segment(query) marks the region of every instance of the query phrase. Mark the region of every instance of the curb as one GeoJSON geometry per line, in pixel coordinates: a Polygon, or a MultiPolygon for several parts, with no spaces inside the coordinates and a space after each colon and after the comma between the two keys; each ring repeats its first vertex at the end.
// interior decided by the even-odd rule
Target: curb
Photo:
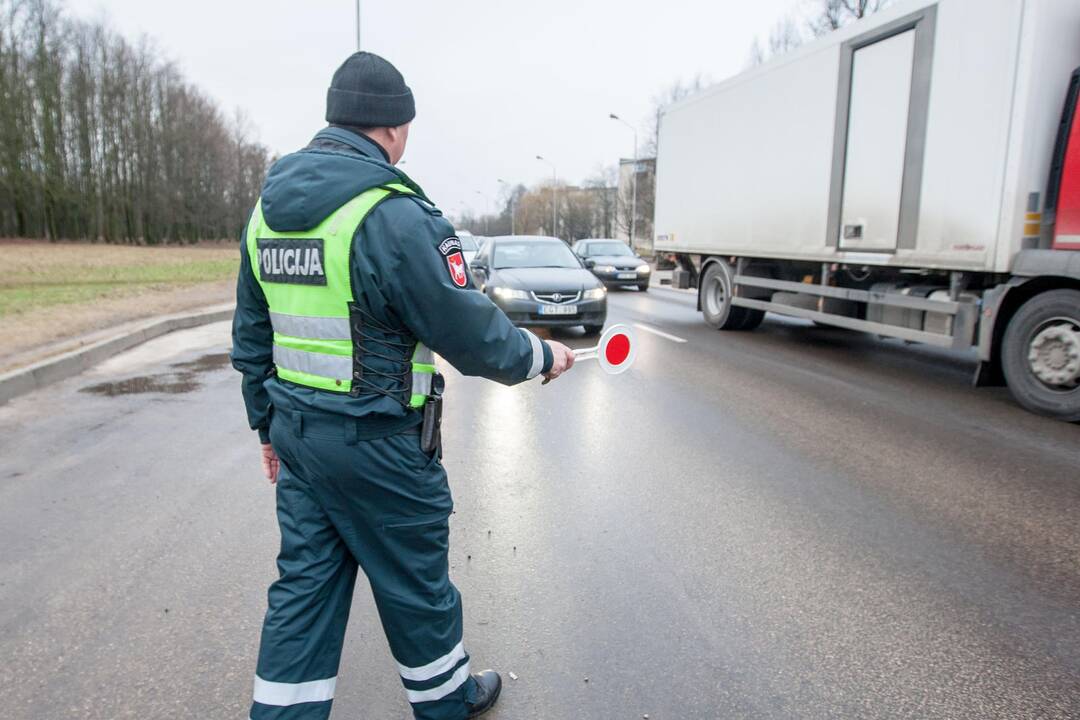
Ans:
{"type": "Polygon", "coordinates": [[[234,312],[234,306],[230,305],[225,307],[219,306],[194,312],[165,316],[153,319],[125,333],[96,342],[86,346],[5,374],[0,374],[0,406],[19,396],[76,375],[117,354],[147,341],[172,332],[230,319],[234,312]]]}

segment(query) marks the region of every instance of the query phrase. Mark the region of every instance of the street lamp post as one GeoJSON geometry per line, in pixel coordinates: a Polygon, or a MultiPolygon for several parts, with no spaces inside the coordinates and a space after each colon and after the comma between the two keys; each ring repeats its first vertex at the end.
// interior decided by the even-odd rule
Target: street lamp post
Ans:
{"type": "Polygon", "coordinates": [[[632,208],[629,229],[629,245],[633,248],[636,226],[636,214],[638,159],[638,140],[637,129],[629,123],[622,119],[614,113],[609,114],[610,119],[620,122],[632,130],[634,141],[634,146],[632,172],[632,208]]]}
{"type": "Polygon", "coordinates": [[[553,176],[552,195],[553,209],[553,236],[558,237],[557,220],[557,173],[555,165],[538,154],[535,158],[547,164],[552,168],[553,176]]]}
{"type": "Polygon", "coordinates": [[[361,0],[356,0],[355,6],[356,14],[356,46],[358,52],[361,48],[361,0]]]}
{"type": "MultiPolygon", "coordinates": [[[[484,215],[484,231],[486,237],[489,233],[489,224],[488,226],[489,218],[488,214],[485,210],[484,215]]],[[[485,193],[479,190],[475,190],[476,194],[480,195],[482,197],[490,203],[492,203],[492,199],[485,193]]]]}
{"type": "Polygon", "coordinates": [[[510,198],[509,198],[511,217],[511,235],[516,235],[516,222],[515,218],[516,208],[516,201],[513,187],[503,179],[497,179],[497,182],[505,186],[510,189],[510,198]]]}

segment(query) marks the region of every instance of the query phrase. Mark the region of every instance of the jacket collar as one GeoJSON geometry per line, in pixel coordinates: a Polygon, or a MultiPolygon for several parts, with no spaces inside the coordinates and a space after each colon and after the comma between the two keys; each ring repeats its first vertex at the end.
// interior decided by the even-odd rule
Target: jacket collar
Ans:
{"type": "Polygon", "coordinates": [[[402,183],[410,188],[423,200],[429,204],[434,205],[419,185],[400,169],[390,163],[387,153],[377,142],[366,136],[338,127],[330,126],[320,131],[315,135],[314,140],[328,140],[345,145],[359,154],[367,161],[375,163],[394,173],[402,183]]]}
{"type": "Polygon", "coordinates": [[[341,143],[366,156],[389,163],[389,156],[385,149],[375,141],[364,135],[352,132],[343,128],[330,126],[316,134],[315,139],[328,139],[341,143]]]}

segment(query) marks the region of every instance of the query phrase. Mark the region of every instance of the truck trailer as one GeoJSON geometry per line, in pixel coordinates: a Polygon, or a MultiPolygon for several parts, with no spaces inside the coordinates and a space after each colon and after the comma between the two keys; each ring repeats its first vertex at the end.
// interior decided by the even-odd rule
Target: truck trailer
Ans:
{"type": "Polygon", "coordinates": [[[976,385],[1007,385],[1018,402],[1030,411],[1068,421],[1080,419],[1080,0],[905,0],[668,107],[661,119],[656,173],[655,250],[675,255],[698,289],[698,307],[707,322],[721,330],[753,330],[769,311],[875,335],[971,351],[978,358],[976,385]]]}

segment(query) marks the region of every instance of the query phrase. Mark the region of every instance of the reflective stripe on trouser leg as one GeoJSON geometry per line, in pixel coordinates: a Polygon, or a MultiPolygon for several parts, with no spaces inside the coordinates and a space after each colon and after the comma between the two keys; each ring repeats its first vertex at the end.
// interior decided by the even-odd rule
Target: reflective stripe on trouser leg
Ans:
{"type": "Polygon", "coordinates": [[[459,642],[450,652],[420,667],[411,667],[398,663],[398,669],[404,683],[407,697],[412,704],[441,700],[461,688],[470,675],[469,657],[464,649],[463,642],[459,642]]]}
{"type": "Polygon", "coordinates": [[[355,560],[341,540],[310,486],[289,467],[289,443],[297,441],[290,433],[272,432],[272,440],[282,459],[277,486],[277,512],[281,535],[281,547],[277,562],[280,577],[268,591],[269,607],[264,620],[250,716],[252,720],[324,720],[329,717],[336,681],[341,650],[357,569],[355,560]]]}

